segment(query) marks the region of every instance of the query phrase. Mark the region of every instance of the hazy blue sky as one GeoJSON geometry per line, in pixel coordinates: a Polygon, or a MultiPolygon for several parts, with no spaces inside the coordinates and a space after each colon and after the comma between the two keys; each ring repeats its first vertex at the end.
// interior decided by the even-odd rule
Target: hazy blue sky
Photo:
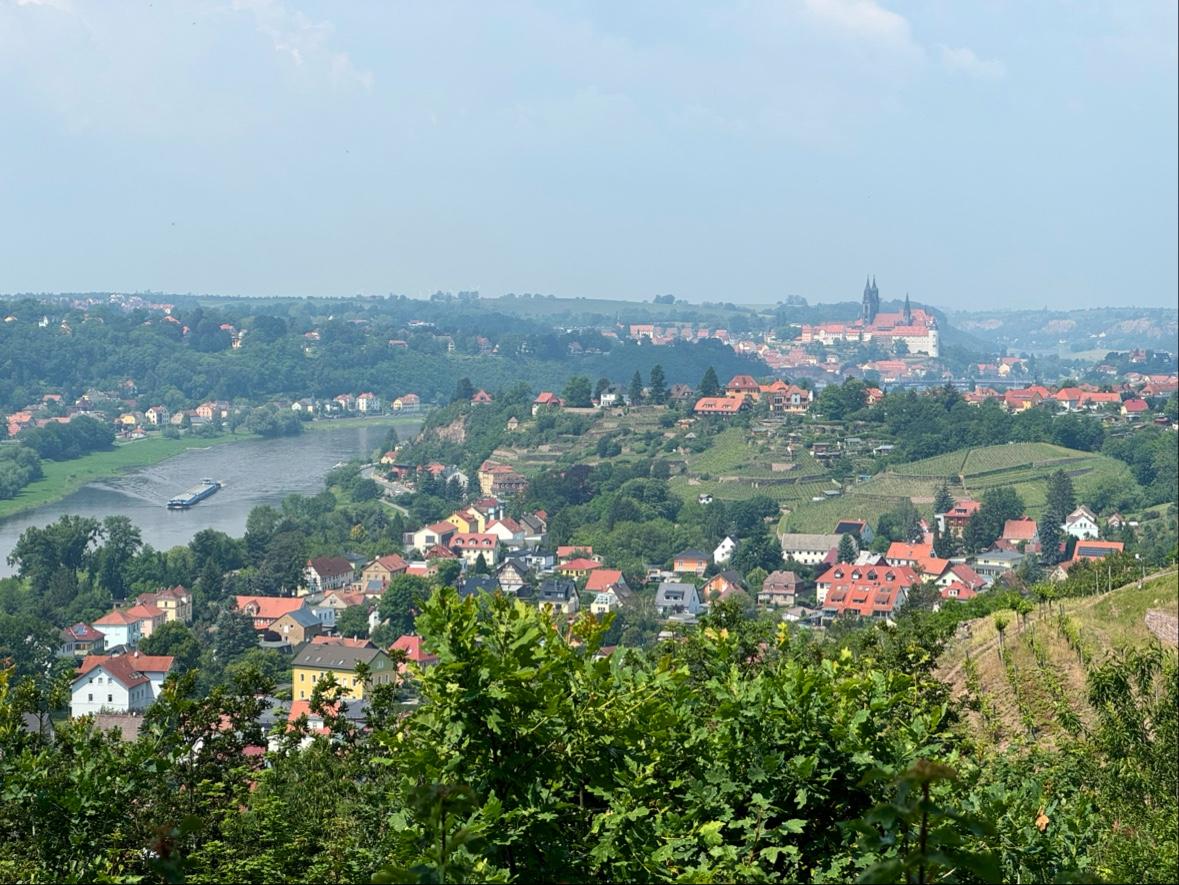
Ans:
{"type": "Polygon", "coordinates": [[[0,292],[110,289],[313,295],[472,289],[647,299],[667,291],[692,300],[774,301],[792,292],[819,301],[859,296],[865,272],[876,272],[884,298],[904,295],[946,306],[1174,305],[1178,296],[1176,0],[1065,2],[1025,0],[750,0],[720,3],[547,0],[315,2],[311,0],[0,0],[0,292]]]}

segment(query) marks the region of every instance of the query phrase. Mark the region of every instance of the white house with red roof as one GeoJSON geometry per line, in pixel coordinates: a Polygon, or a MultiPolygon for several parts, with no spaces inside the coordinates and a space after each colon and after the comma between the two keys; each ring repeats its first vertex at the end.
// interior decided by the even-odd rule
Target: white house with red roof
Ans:
{"type": "Polygon", "coordinates": [[[437,545],[448,546],[450,541],[459,529],[452,523],[444,520],[439,522],[426,526],[412,533],[407,533],[405,540],[406,545],[421,551],[425,551],[437,545]]]}
{"type": "Polygon", "coordinates": [[[94,629],[103,634],[105,647],[110,648],[118,646],[124,646],[130,648],[137,646],[142,636],[142,619],[123,609],[115,609],[93,622],[94,629]]]}
{"type": "Polygon", "coordinates": [[[957,584],[979,593],[987,586],[987,581],[966,563],[953,563],[935,583],[940,588],[944,588],[957,584]]]}
{"type": "Polygon", "coordinates": [[[595,594],[590,606],[590,611],[597,615],[619,610],[633,597],[632,592],[620,570],[602,568],[591,571],[588,576],[585,587],[586,592],[595,594]]]}
{"type": "Polygon", "coordinates": [[[496,535],[500,542],[507,546],[518,546],[524,543],[525,529],[514,519],[506,516],[501,519],[495,519],[488,522],[485,528],[485,533],[496,535]]]}
{"type": "Polygon", "coordinates": [[[127,713],[145,710],[154,702],[165,677],[171,668],[173,660],[172,656],[145,656],[134,653],[109,656],[90,655],[85,658],[71,685],[71,715],[75,717],[103,713],[127,713]]]}

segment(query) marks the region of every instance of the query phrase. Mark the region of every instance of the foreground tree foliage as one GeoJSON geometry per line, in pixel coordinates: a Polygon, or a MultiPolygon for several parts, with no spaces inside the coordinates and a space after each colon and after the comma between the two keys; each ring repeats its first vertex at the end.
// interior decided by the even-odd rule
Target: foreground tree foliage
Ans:
{"type": "Polygon", "coordinates": [[[1173,656],[1157,650],[1112,658],[1093,672],[1094,731],[1066,749],[980,759],[958,733],[942,687],[931,674],[939,631],[932,616],[893,628],[861,631],[854,642],[824,641],[743,617],[735,607],[721,603],[695,633],[644,651],[598,652],[609,625],[587,617],[559,630],[546,615],[502,596],[480,603],[445,589],[424,602],[416,624],[439,663],[413,675],[420,706],[400,708],[399,688],[382,686],[371,692],[370,731],[360,732],[341,715],[339,686],[320,683],[310,706],[328,722],[332,736],[308,732],[305,720],[278,729],[264,758],[244,749],[266,743],[256,720],[272,684],[248,665],[235,669],[230,684],[198,699],[194,676],[172,679],[146,718],[139,741],[126,744],[94,732],[86,721],[61,725],[52,743],[23,728],[21,713],[43,709],[48,688],[4,671],[0,683],[0,879],[27,881],[457,882],[462,881],[959,881],[1174,878],[1175,852],[1159,854],[1158,842],[1175,831],[1176,668],[1173,656]]]}

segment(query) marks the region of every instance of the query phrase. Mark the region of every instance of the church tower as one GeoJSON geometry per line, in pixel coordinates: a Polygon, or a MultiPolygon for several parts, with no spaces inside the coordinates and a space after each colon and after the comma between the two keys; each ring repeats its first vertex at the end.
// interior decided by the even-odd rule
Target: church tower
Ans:
{"type": "Polygon", "coordinates": [[[880,302],[878,289],[874,277],[866,278],[862,304],[861,319],[865,325],[869,325],[873,323],[879,311],[880,302]]]}
{"type": "Polygon", "coordinates": [[[909,296],[907,292],[906,295],[903,311],[903,320],[905,325],[912,325],[912,315],[909,296]]]}

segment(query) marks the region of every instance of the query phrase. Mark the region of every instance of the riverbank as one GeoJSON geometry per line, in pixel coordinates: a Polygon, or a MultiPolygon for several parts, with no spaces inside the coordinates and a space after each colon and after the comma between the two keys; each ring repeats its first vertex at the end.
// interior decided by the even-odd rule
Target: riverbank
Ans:
{"type": "MultiPolygon", "coordinates": [[[[0,520],[61,500],[89,483],[106,479],[135,469],[152,466],[189,450],[264,439],[256,434],[241,432],[235,434],[226,432],[212,437],[188,436],[172,439],[154,436],[147,439],[116,443],[112,449],[93,453],[80,458],[66,461],[42,461],[43,477],[27,486],[14,498],[0,501],[0,520]]],[[[360,418],[345,418],[310,422],[304,425],[304,432],[339,430],[369,426],[419,425],[422,419],[418,417],[373,416],[360,418]]]]}
{"type": "Polygon", "coordinates": [[[158,437],[118,443],[110,450],[91,453],[80,458],[64,461],[42,461],[43,477],[23,488],[17,496],[0,502],[0,520],[60,500],[90,482],[105,479],[133,469],[154,465],[190,449],[203,448],[261,438],[253,434],[223,434],[213,437],[184,436],[177,439],[158,437]]]}

